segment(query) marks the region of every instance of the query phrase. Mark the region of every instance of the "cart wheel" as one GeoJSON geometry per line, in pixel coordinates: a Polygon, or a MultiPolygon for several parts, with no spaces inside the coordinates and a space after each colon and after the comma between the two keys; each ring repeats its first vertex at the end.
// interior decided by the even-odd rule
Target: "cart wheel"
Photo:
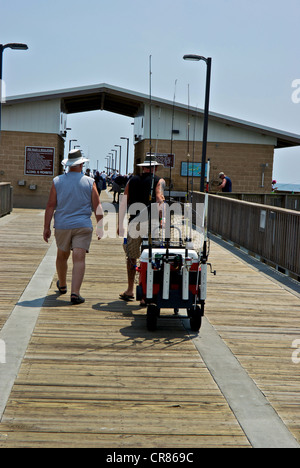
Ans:
{"type": "Polygon", "coordinates": [[[137,285],[136,292],[136,299],[137,301],[141,301],[143,298],[143,288],[140,284],[138,287],[137,285]]]}
{"type": "Polygon", "coordinates": [[[188,316],[190,319],[190,324],[191,330],[197,332],[200,330],[202,323],[202,318],[203,314],[200,307],[198,306],[194,309],[195,308],[188,309],[188,316]]]}
{"type": "Polygon", "coordinates": [[[150,331],[156,331],[157,329],[157,320],[160,313],[160,309],[157,306],[153,305],[149,305],[147,309],[147,329],[150,331]]]}

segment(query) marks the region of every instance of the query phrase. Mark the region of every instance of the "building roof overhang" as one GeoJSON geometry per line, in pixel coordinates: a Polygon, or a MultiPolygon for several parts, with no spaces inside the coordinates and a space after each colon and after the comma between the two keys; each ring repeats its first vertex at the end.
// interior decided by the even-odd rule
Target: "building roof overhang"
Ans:
{"type": "MultiPolygon", "coordinates": [[[[134,91],[119,88],[105,83],[102,84],[58,90],[15,96],[7,97],[5,105],[12,105],[22,103],[60,99],[62,109],[65,113],[70,114],[99,110],[111,112],[133,118],[140,114],[145,105],[150,105],[150,96],[134,91]]],[[[235,127],[273,137],[277,139],[277,143],[276,148],[283,148],[295,146],[300,146],[300,135],[287,132],[221,114],[210,112],[209,119],[232,127],[235,127]]],[[[155,97],[152,97],[152,104],[156,106],[163,107],[171,109],[175,108],[175,111],[188,112],[188,106],[186,105],[155,97]]],[[[190,107],[189,112],[193,115],[197,115],[203,117],[204,111],[197,108],[190,107]]]]}

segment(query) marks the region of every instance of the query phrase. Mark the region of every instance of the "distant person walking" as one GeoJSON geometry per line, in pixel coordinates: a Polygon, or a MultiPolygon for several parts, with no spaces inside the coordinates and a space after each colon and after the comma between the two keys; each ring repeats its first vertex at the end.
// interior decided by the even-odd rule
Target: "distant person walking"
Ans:
{"type": "Polygon", "coordinates": [[[103,179],[100,174],[99,171],[97,171],[94,179],[96,184],[97,190],[100,197],[101,193],[101,192],[103,189],[104,182],[103,179]]]}
{"type": "Polygon", "coordinates": [[[226,193],[232,192],[232,183],[231,179],[227,176],[226,176],[224,172],[222,172],[219,175],[219,177],[222,181],[219,187],[222,192],[228,192],[226,193]]]}
{"type": "Polygon", "coordinates": [[[69,154],[67,159],[63,160],[62,164],[69,168],[69,172],[54,178],[49,197],[48,203],[46,208],[43,235],[45,242],[48,242],[51,236],[51,222],[54,214],[54,221],[55,235],[57,246],[57,256],[56,265],[58,277],[57,286],[60,293],[67,294],[67,278],[68,260],[72,249],[73,253],[73,265],[71,295],[71,304],[80,304],[86,301],[80,295],[80,289],[83,281],[85,270],[85,261],[86,255],[89,251],[92,236],[93,228],[91,220],[92,211],[94,211],[96,217],[97,223],[103,218],[103,213],[96,185],[93,179],[87,176],[82,173],[84,163],[89,160],[84,158],[80,150],[72,150],[69,154]]]}

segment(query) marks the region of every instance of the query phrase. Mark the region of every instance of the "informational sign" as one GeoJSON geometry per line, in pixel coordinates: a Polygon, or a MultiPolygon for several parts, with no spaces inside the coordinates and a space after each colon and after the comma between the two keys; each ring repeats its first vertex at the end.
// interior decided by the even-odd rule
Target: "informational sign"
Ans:
{"type": "Polygon", "coordinates": [[[54,176],[54,168],[55,148],[43,147],[34,147],[27,146],[25,149],[25,175],[42,176],[54,176]]]}
{"type": "MultiPolygon", "coordinates": [[[[156,161],[164,166],[164,168],[174,168],[175,166],[175,154],[165,153],[151,153],[156,159],[156,161]]],[[[150,153],[147,153],[147,156],[150,156],[150,153]]]]}
{"type": "MultiPolygon", "coordinates": [[[[181,165],[181,175],[182,177],[186,177],[189,175],[190,177],[194,176],[195,177],[201,177],[201,172],[202,164],[200,163],[189,163],[189,171],[188,168],[188,163],[186,162],[182,162],[181,165]]],[[[208,164],[206,164],[205,176],[207,176],[207,174],[208,164]]]]}

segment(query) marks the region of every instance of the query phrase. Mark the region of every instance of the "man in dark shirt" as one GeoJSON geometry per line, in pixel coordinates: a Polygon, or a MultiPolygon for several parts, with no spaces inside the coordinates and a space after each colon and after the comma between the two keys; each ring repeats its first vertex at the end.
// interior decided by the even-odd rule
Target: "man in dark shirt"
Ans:
{"type": "MultiPolygon", "coordinates": [[[[161,205],[165,201],[164,194],[165,181],[155,175],[155,171],[160,164],[156,161],[155,157],[150,155],[146,157],[145,163],[139,164],[142,169],[142,176],[133,176],[129,181],[125,189],[125,193],[120,206],[118,235],[125,235],[122,228],[125,215],[127,212],[127,208],[136,203],[141,203],[146,207],[150,206],[152,200],[161,205]]],[[[134,299],[134,284],[136,269],[136,263],[141,254],[140,249],[142,241],[141,237],[131,237],[130,232],[130,224],[135,230],[134,221],[137,215],[131,215],[129,222],[129,232],[127,238],[127,243],[124,243],[124,249],[126,254],[127,260],[128,289],[119,297],[123,300],[129,301],[134,299]]]]}
{"type": "Polygon", "coordinates": [[[231,193],[232,191],[232,183],[231,179],[227,176],[226,176],[224,172],[221,172],[219,175],[219,177],[222,181],[219,187],[222,191],[222,192],[226,192],[231,193]]]}

